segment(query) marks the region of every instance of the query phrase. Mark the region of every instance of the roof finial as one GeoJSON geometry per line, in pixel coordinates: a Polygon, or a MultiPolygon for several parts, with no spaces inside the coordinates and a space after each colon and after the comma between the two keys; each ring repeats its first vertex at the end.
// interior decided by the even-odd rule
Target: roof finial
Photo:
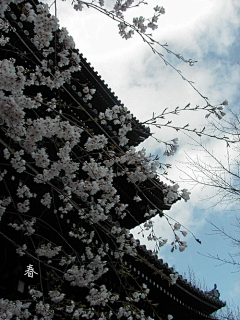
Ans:
{"type": "Polygon", "coordinates": [[[205,293],[210,296],[214,298],[218,298],[217,299],[220,297],[220,294],[218,290],[217,291],[217,286],[218,285],[214,284],[214,288],[210,291],[206,291],[205,293]]]}

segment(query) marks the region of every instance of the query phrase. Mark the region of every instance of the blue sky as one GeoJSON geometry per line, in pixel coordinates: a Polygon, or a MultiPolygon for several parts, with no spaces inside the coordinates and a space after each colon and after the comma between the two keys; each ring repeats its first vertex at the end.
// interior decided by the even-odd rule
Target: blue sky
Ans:
{"type": "MultiPolygon", "coordinates": [[[[161,59],[152,53],[148,46],[141,41],[137,35],[132,39],[126,41],[119,36],[117,24],[105,16],[91,9],[85,9],[81,12],[74,12],[67,2],[58,1],[58,17],[62,26],[66,26],[69,32],[73,37],[78,48],[130,111],[142,121],[151,118],[153,112],[157,113],[167,107],[172,109],[178,106],[184,106],[190,102],[193,106],[197,104],[206,105],[200,96],[169,67],[165,66],[161,59]]],[[[190,67],[177,59],[164,53],[166,58],[190,80],[194,81],[198,90],[210,99],[211,104],[218,104],[227,99],[231,108],[239,111],[240,55],[240,4],[238,0],[185,0],[179,1],[173,0],[151,1],[148,7],[140,8],[126,15],[127,19],[141,15],[152,17],[152,8],[158,4],[165,8],[166,14],[159,18],[159,28],[153,32],[153,37],[161,43],[167,42],[171,50],[182,55],[187,59],[191,58],[198,61],[194,67],[190,67]]],[[[226,257],[228,253],[232,250],[223,239],[207,236],[212,227],[204,220],[207,219],[230,230],[235,222],[235,217],[240,211],[225,211],[221,204],[215,207],[208,209],[212,204],[205,200],[208,195],[213,195],[213,190],[203,190],[199,187],[195,187],[192,191],[191,199],[188,203],[181,202],[173,206],[169,214],[191,230],[203,242],[200,246],[191,236],[187,236],[188,248],[182,253],[171,253],[168,245],[160,254],[169,265],[174,265],[179,272],[187,272],[189,265],[194,271],[197,278],[204,279],[210,290],[216,282],[223,300],[233,300],[237,305],[240,295],[240,273],[234,273],[235,269],[230,266],[218,266],[216,261],[201,256],[198,252],[205,254],[218,254],[226,257]]],[[[180,140],[180,148],[175,158],[171,159],[173,166],[169,176],[179,182],[182,175],[177,166],[184,170],[188,170],[178,162],[185,159],[185,152],[192,157],[196,152],[184,135],[178,135],[172,130],[157,130],[152,128],[158,138],[170,140],[178,136],[180,140]]],[[[198,128],[204,125],[204,115],[189,113],[183,117],[179,116],[172,119],[177,124],[185,124],[189,122],[198,128]]],[[[162,155],[162,151],[156,141],[147,139],[144,145],[149,153],[162,155]]],[[[159,235],[163,235],[171,240],[172,235],[162,219],[156,221],[156,229],[159,235]]],[[[217,156],[223,156],[224,145],[217,141],[211,141],[205,140],[217,156]]],[[[170,159],[161,158],[164,163],[170,159]]],[[[180,186],[187,187],[182,181],[180,186]]],[[[107,5],[114,1],[106,1],[107,5]]]]}

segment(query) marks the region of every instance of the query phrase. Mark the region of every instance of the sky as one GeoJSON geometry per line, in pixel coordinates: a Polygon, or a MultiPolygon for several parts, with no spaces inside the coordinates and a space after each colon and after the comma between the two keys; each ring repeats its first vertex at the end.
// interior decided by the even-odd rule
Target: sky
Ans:
{"type": "MultiPolygon", "coordinates": [[[[128,40],[122,39],[118,33],[117,23],[93,9],[84,8],[82,12],[75,12],[68,3],[57,0],[57,15],[61,26],[65,26],[73,37],[77,47],[129,110],[142,122],[151,118],[153,111],[156,115],[166,108],[173,109],[178,106],[183,107],[188,104],[204,106],[205,102],[193,88],[172,69],[164,64],[161,58],[152,52],[148,45],[137,35],[128,40]]],[[[168,43],[169,49],[180,54],[185,58],[199,61],[192,67],[159,48],[160,52],[189,80],[194,81],[194,85],[203,95],[208,97],[212,105],[219,104],[227,99],[231,108],[235,111],[239,110],[240,58],[240,4],[238,0],[169,0],[155,1],[149,0],[147,6],[132,9],[125,17],[129,22],[133,17],[142,15],[147,18],[151,18],[155,5],[163,6],[167,12],[159,18],[158,29],[153,32],[153,38],[163,44],[168,43]]],[[[216,236],[209,236],[213,227],[205,219],[232,231],[235,218],[239,213],[238,207],[231,203],[227,209],[221,203],[213,207],[211,201],[205,199],[214,194],[214,190],[193,186],[183,182],[184,172],[188,172],[187,165],[180,162],[186,162],[186,155],[202,157],[202,153],[192,145],[192,141],[172,130],[151,128],[157,138],[164,140],[179,138],[179,152],[171,159],[162,157],[163,149],[154,139],[147,139],[140,147],[144,146],[148,153],[159,154],[161,161],[167,163],[171,161],[173,167],[168,176],[178,182],[182,188],[188,188],[191,192],[191,199],[187,202],[181,201],[173,206],[168,214],[193,232],[195,236],[201,240],[202,244],[197,243],[191,235],[187,235],[188,248],[183,252],[170,253],[170,246],[164,247],[159,254],[170,266],[174,266],[179,273],[188,273],[188,268],[193,269],[196,277],[211,290],[216,282],[223,301],[232,301],[240,306],[240,273],[230,265],[224,265],[203,256],[209,254],[227,257],[228,253],[237,250],[228,245],[226,240],[216,236]]],[[[168,118],[176,125],[191,123],[192,127],[203,128],[205,121],[204,114],[200,112],[191,113],[168,118]]],[[[155,222],[156,233],[171,241],[172,235],[163,219],[157,218],[155,222]]],[[[224,157],[225,145],[216,140],[203,139],[217,157],[224,157]]],[[[115,1],[106,1],[106,7],[110,8],[115,1]]],[[[147,248],[154,248],[150,242],[147,248]]],[[[51,4],[52,0],[43,1],[51,4]]],[[[133,233],[137,236],[138,229],[133,233]]]]}

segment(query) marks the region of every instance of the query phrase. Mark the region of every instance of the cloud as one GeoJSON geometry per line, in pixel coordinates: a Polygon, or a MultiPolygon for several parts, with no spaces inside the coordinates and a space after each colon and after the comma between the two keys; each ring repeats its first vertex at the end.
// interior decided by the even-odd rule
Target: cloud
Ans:
{"type": "Polygon", "coordinates": [[[235,31],[239,23],[239,10],[240,6],[237,1],[196,1],[191,1],[187,0],[180,3],[172,2],[172,5],[166,2],[166,19],[161,29],[161,33],[165,40],[182,49],[186,48],[191,51],[198,54],[198,58],[203,56],[209,50],[222,54],[227,52],[227,47],[232,44],[236,37],[235,31]],[[170,8],[168,9],[168,4],[170,8]]]}
{"type": "Polygon", "coordinates": [[[240,294],[240,281],[236,281],[235,285],[232,289],[232,291],[230,291],[230,297],[228,297],[232,299],[236,298],[239,298],[240,294]]]}

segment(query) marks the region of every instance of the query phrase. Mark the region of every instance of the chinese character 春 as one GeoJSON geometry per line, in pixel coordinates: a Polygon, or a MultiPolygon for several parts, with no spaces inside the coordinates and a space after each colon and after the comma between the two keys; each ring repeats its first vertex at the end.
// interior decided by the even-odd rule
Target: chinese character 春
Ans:
{"type": "Polygon", "coordinates": [[[35,272],[33,268],[33,265],[29,264],[29,266],[28,266],[26,271],[24,275],[28,274],[28,277],[32,277],[33,279],[33,273],[37,274],[39,274],[35,272]]]}

